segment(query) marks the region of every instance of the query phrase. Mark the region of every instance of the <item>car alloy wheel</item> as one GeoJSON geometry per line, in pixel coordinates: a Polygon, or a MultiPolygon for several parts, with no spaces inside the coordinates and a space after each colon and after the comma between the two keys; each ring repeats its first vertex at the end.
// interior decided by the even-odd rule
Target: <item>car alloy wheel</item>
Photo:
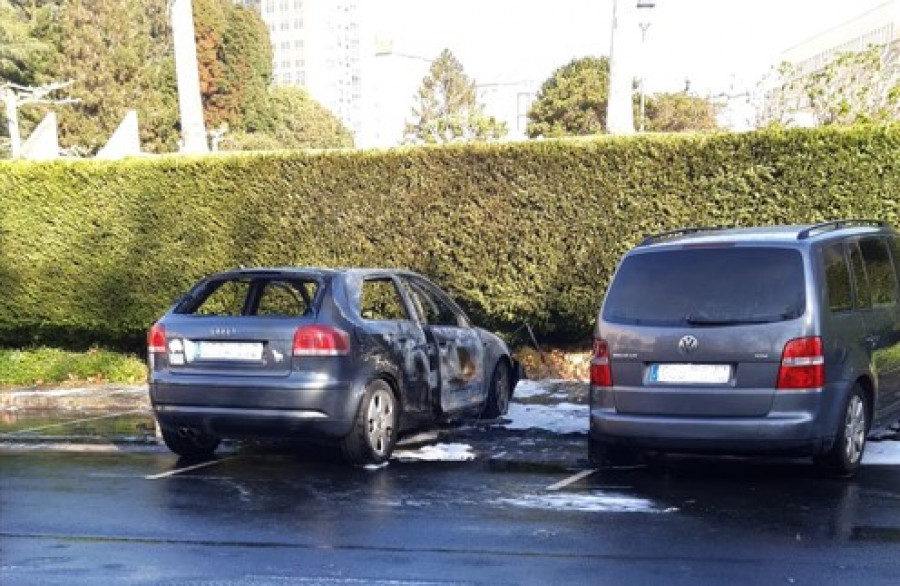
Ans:
{"type": "Polygon", "coordinates": [[[850,398],[845,415],[844,430],[844,449],[847,462],[852,465],[857,464],[861,458],[865,446],[866,436],[866,411],[863,399],[857,394],[853,394],[850,398]]]}
{"type": "Polygon", "coordinates": [[[367,425],[367,438],[371,451],[380,458],[384,458],[388,456],[393,445],[395,418],[394,413],[395,409],[394,398],[391,392],[383,388],[379,388],[374,391],[368,404],[366,421],[367,425]]]}

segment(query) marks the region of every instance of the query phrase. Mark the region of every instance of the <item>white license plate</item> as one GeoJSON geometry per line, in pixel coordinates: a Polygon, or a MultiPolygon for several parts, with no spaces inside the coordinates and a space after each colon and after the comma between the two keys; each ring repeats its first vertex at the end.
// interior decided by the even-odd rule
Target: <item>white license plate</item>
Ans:
{"type": "Polygon", "coordinates": [[[259,343],[239,342],[214,342],[205,341],[197,343],[196,354],[197,358],[203,360],[237,360],[256,361],[261,360],[263,352],[263,344],[259,343]]]}
{"type": "Polygon", "coordinates": [[[650,368],[649,378],[651,382],[659,383],[712,384],[723,384],[729,382],[731,375],[731,366],[714,364],[653,364],[650,368]]]}

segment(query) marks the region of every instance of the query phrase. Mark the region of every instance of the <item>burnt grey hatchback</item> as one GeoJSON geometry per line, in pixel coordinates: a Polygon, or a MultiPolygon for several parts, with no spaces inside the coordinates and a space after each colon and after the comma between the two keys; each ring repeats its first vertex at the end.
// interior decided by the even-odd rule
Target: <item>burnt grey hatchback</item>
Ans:
{"type": "Polygon", "coordinates": [[[900,242],[896,233],[881,221],[845,220],[814,225],[737,229],[688,229],[649,238],[625,255],[612,280],[594,331],[594,353],[591,369],[589,456],[597,464],[627,461],[643,450],[744,454],[789,453],[812,455],[819,464],[845,475],[858,468],[870,430],[891,425],[900,418],[900,242]]]}
{"type": "Polygon", "coordinates": [[[421,275],[405,271],[366,269],[243,269],[217,274],[198,282],[149,331],[150,399],[165,442],[172,451],[187,458],[211,456],[223,438],[312,438],[330,440],[340,445],[346,459],[353,464],[379,464],[389,459],[400,432],[439,420],[467,415],[492,418],[505,414],[521,370],[503,341],[492,333],[475,327],[450,297],[421,275]]]}

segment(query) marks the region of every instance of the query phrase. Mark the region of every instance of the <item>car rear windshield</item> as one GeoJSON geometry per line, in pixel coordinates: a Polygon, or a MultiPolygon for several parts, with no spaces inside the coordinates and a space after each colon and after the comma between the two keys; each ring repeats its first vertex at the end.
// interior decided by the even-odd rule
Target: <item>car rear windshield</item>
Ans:
{"type": "Polygon", "coordinates": [[[241,277],[235,277],[211,280],[192,292],[176,309],[175,313],[203,316],[258,316],[297,317],[312,313],[319,286],[319,281],[309,278],[257,277],[241,277]]]}
{"type": "Polygon", "coordinates": [[[631,255],[626,258],[615,275],[604,306],[603,319],[614,323],[644,325],[684,325],[702,327],[775,322],[797,318],[805,312],[805,292],[802,256],[797,250],[759,247],[717,248],[668,250],[631,255]]]}

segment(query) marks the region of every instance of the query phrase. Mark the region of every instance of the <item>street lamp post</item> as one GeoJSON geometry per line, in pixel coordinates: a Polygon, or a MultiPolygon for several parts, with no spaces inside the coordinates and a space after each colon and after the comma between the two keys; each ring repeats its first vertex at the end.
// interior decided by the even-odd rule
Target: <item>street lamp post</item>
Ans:
{"type": "Polygon", "coordinates": [[[650,14],[656,3],[651,0],[638,0],[637,6],[639,17],[639,26],[641,30],[641,50],[640,79],[639,110],[640,114],[639,131],[644,133],[645,129],[645,95],[646,59],[646,34],[650,24],[650,14]]]}

